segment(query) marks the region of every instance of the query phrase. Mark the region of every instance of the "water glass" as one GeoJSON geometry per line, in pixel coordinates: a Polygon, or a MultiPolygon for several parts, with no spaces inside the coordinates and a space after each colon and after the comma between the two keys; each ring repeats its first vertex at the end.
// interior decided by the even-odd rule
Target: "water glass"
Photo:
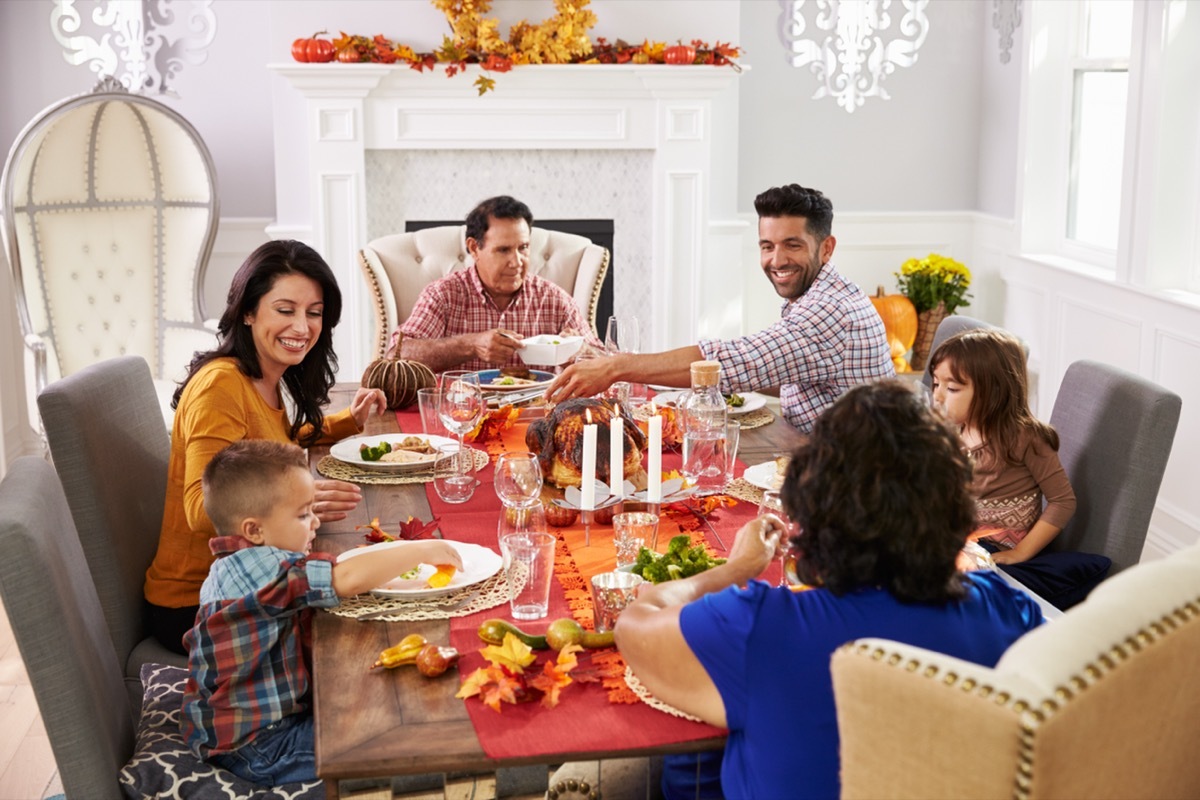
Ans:
{"type": "Polygon", "coordinates": [[[521,508],[513,507],[505,507],[502,511],[497,526],[497,542],[502,541],[505,536],[517,534],[536,533],[548,533],[546,516],[543,506],[539,503],[533,506],[521,508]]]}
{"type": "Polygon", "coordinates": [[[418,401],[423,430],[426,435],[449,436],[449,432],[442,423],[439,414],[440,396],[440,388],[423,388],[418,390],[418,401]]]}
{"type": "MultiPolygon", "coordinates": [[[[636,557],[643,543],[650,542],[650,549],[655,551],[657,543],[657,531],[659,519],[658,515],[648,512],[624,512],[613,516],[614,544],[618,550],[618,566],[636,561],[636,557]],[[622,562],[622,544],[631,540],[637,540],[638,545],[633,551],[632,561],[622,562]]],[[[625,545],[627,553],[630,545],[625,545]]]]}
{"type": "Polygon", "coordinates": [[[549,595],[554,559],[555,537],[547,533],[521,533],[504,536],[500,542],[504,567],[509,588],[511,617],[518,620],[531,620],[545,618],[548,613],[549,595]]]}
{"type": "Polygon", "coordinates": [[[470,448],[462,446],[457,442],[447,442],[438,447],[434,463],[434,475],[433,482],[436,493],[443,502],[455,504],[466,502],[471,498],[478,482],[473,473],[473,459],[470,448]]]}
{"type": "Polygon", "coordinates": [[[779,586],[787,586],[796,581],[789,580],[789,564],[793,578],[795,574],[794,559],[792,555],[791,538],[795,532],[794,526],[784,513],[780,490],[764,490],[758,511],[759,515],[773,514],[781,518],[785,524],[786,529],[778,548],[780,559],[780,573],[779,586]]]}
{"type": "Polygon", "coordinates": [[[500,455],[496,463],[494,474],[494,485],[497,495],[505,506],[522,509],[535,505],[540,506],[540,500],[543,483],[543,475],[540,462],[535,454],[528,452],[507,452],[500,455]]]}
{"type": "Polygon", "coordinates": [[[636,599],[638,588],[645,580],[640,576],[629,572],[616,571],[596,575],[591,579],[595,631],[600,632],[611,631],[615,626],[618,617],[622,611],[636,599]]]}
{"type": "Polygon", "coordinates": [[[726,425],[725,446],[724,454],[725,458],[724,477],[724,487],[728,487],[733,482],[741,431],[740,423],[735,420],[729,420],[726,425]]]}

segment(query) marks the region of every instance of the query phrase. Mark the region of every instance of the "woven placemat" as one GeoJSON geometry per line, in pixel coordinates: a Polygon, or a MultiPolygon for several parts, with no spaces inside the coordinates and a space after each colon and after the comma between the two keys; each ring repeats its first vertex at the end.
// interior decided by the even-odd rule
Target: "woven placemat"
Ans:
{"type": "MultiPolygon", "coordinates": [[[[386,485],[428,483],[433,480],[434,474],[432,470],[425,470],[407,473],[389,473],[364,469],[337,459],[330,455],[326,455],[317,463],[317,471],[326,477],[349,482],[376,485],[386,485]]],[[[489,464],[490,456],[486,451],[471,448],[473,460],[472,472],[477,471],[489,464]]]]}
{"type": "Polygon", "coordinates": [[[737,478],[727,486],[724,489],[722,493],[740,500],[757,505],[761,502],[763,491],[762,489],[750,483],[743,478],[737,478]]]}
{"type": "Polygon", "coordinates": [[[364,614],[381,614],[370,619],[384,621],[410,621],[440,619],[464,616],[504,604],[509,601],[508,583],[502,570],[483,583],[464,587],[448,594],[429,598],[411,599],[376,596],[368,593],[345,599],[337,606],[325,610],[338,616],[356,618],[364,614]],[[384,614],[379,612],[389,611],[393,612],[384,614]]]}
{"type": "Polygon", "coordinates": [[[775,415],[767,408],[762,408],[757,410],[740,415],[735,416],[731,415],[730,420],[738,422],[742,430],[749,430],[759,428],[773,423],[775,419],[775,415]]]}
{"type": "Polygon", "coordinates": [[[642,702],[659,711],[684,719],[696,722],[704,722],[700,718],[693,716],[655,698],[636,676],[628,665],[625,671],[625,682],[628,687],[642,702]]]}

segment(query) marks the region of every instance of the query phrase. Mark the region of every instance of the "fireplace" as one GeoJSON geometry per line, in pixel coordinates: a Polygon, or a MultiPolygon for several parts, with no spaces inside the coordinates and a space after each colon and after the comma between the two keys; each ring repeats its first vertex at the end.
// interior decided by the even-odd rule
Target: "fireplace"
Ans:
{"type": "Polygon", "coordinates": [[[740,257],[745,224],[737,218],[737,73],[725,67],[647,65],[583,65],[520,67],[500,77],[494,92],[478,98],[467,75],[450,80],[443,75],[374,64],[289,64],[270,67],[286,80],[276,82],[276,181],[278,218],[270,234],[307,240],[329,260],[346,297],[346,311],[334,337],[345,381],[360,373],[370,348],[371,318],[356,260],[358,248],[375,237],[406,230],[412,220],[460,220],[481,198],[510,193],[530,206],[537,220],[613,220],[612,312],[642,318],[645,350],[658,350],[694,342],[700,335],[717,335],[723,310],[741,299],[728,276],[740,257]]]}

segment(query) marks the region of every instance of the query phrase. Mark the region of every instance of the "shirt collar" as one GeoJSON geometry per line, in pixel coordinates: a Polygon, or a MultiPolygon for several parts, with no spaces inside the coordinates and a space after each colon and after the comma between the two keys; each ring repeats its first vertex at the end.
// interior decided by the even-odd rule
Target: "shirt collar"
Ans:
{"type": "MultiPolygon", "coordinates": [[[[499,310],[495,303],[487,292],[477,271],[477,267],[473,264],[467,269],[469,282],[481,299],[486,303],[499,310]]],[[[513,298],[508,307],[510,309],[523,297],[530,278],[530,274],[527,267],[526,274],[521,285],[514,294],[513,298]]]]}
{"type": "Polygon", "coordinates": [[[256,544],[239,535],[230,535],[228,536],[215,536],[209,540],[209,547],[214,556],[219,557],[225,556],[244,549],[257,546],[256,544]]]}

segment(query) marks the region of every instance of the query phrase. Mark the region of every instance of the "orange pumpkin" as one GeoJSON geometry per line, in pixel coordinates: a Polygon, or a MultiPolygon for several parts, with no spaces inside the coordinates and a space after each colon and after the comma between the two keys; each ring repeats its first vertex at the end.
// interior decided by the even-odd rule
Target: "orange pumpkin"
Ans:
{"type": "Polygon", "coordinates": [[[689,45],[678,44],[666,48],[664,52],[664,60],[666,64],[681,65],[690,65],[694,63],[696,55],[696,48],[689,45]]]}
{"type": "Polygon", "coordinates": [[[891,352],[893,363],[897,372],[909,372],[909,366],[904,356],[912,348],[917,332],[917,313],[914,305],[907,297],[901,294],[885,295],[884,288],[880,285],[875,296],[869,298],[884,323],[891,352]]]}
{"type": "Polygon", "coordinates": [[[292,53],[294,60],[306,63],[315,62],[319,63],[333,61],[335,57],[335,48],[331,41],[317,38],[327,32],[321,31],[308,38],[301,38],[294,41],[292,47],[292,53]]]}

